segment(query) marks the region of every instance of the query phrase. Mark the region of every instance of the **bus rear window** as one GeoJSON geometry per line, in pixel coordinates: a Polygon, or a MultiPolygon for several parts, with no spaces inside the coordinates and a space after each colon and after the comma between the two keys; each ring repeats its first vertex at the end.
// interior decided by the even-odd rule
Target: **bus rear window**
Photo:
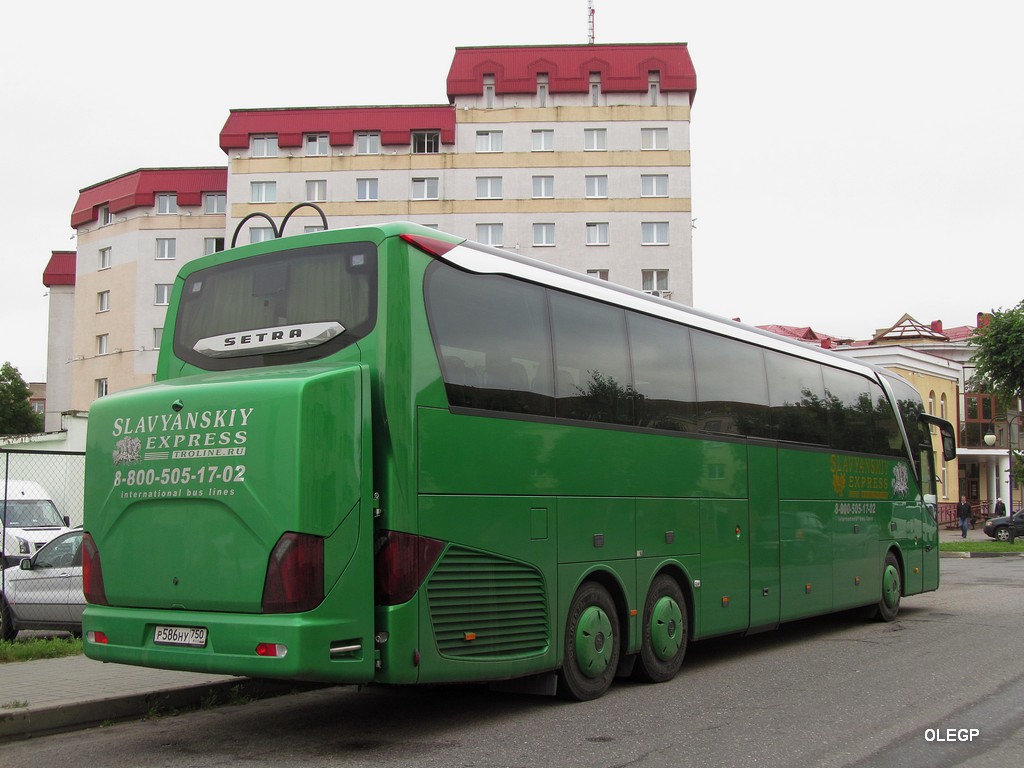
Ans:
{"type": "Polygon", "coordinates": [[[221,370],[305,362],[323,358],[361,339],[373,328],[376,314],[377,254],[372,242],[321,245],[272,253],[223,264],[194,272],[186,279],[179,302],[174,339],[175,356],[202,369],[221,370]]]}

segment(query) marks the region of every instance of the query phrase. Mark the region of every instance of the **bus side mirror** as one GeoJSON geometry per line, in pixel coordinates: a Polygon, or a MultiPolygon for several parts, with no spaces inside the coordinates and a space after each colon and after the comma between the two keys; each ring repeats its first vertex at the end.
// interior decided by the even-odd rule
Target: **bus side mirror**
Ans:
{"type": "Polygon", "coordinates": [[[920,413],[919,418],[923,421],[938,428],[940,433],[942,447],[943,457],[945,461],[950,461],[956,457],[956,444],[955,433],[952,424],[945,420],[925,413],[920,413]]]}

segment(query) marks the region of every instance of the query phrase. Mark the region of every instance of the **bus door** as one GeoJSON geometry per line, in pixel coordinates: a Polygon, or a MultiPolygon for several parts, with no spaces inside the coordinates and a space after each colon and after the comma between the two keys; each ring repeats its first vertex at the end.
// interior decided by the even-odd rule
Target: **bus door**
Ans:
{"type": "Polygon", "coordinates": [[[702,637],[744,631],[750,623],[750,553],[749,508],[747,499],[701,499],[700,504],[701,528],[701,572],[699,633],[702,637]]]}

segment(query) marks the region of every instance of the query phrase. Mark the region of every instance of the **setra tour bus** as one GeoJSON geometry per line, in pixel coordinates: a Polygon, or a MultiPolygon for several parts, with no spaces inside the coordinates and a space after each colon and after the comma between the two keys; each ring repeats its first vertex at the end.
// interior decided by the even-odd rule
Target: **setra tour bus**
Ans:
{"type": "Polygon", "coordinates": [[[583,701],[603,695],[617,675],[658,683],[675,677],[691,640],[774,628],[783,622],[857,607],[892,621],[903,598],[940,585],[932,425],[939,429],[946,458],[956,455],[951,425],[922,412],[920,397],[905,381],[885,371],[649,295],[406,222],[296,235],[228,250],[184,264],[174,285],[155,383],[102,398],[90,409],[84,530],[85,654],[101,661],[249,676],[346,683],[410,684],[516,680],[521,687],[583,701]]]}

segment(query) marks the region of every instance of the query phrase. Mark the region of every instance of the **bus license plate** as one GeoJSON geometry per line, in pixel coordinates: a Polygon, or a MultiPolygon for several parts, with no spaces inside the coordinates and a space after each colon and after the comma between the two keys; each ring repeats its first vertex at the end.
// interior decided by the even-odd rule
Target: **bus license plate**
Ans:
{"type": "Polygon", "coordinates": [[[205,647],[207,639],[207,629],[203,627],[156,626],[154,632],[154,644],[194,647],[200,648],[205,647]]]}

